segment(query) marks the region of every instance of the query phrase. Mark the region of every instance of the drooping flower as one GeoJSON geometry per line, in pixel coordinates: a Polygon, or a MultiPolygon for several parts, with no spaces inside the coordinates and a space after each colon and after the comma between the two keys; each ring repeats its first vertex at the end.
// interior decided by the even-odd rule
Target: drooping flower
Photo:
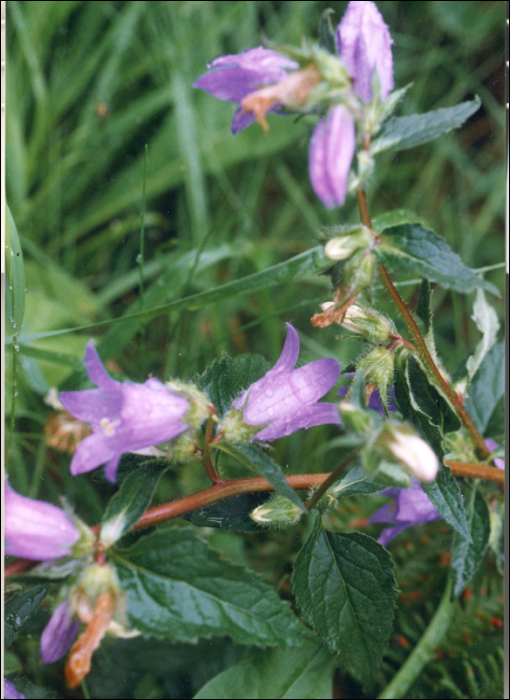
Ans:
{"type": "Polygon", "coordinates": [[[402,531],[410,526],[442,519],[441,517],[422,488],[418,480],[414,479],[412,485],[408,488],[390,488],[381,492],[382,495],[392,498],[394,501],[385,505],[373,514],[369,520],[369,524],[376,522],[387,523],[394,526],[384,529],[378,539],[379,543],[385,546],[402,531]]]}
{"type": "Polygon", "coordinates": [[[312,186],[319,197],[329,209],[343,204],[347,190],[347,180],[355,150],[355,126],[353,117],[344,106],[338,105],[330,110],[326,118],[319,121],[315,128],[310,142],[309,161],[309,173],[312,186]]]}
{"type": "Polygon", "coordinates": [[[70,647],[74,640],[80,626],[80,622],[75,616],[72,611],[68,601],[64,600],[56,608],[42,634],[40,646],[41,650],[42,662],[46,664],[52,663],[63,657],[70,647]]]}
{"type": "Polygon", "coordinates": [[[47,561],[69,555],[73,546],[81,537],[79,530],[65,512],[61,508],[45,502],[21,496],[12,489],[6,479],[5,484],[5,554],[34,560],[47,561]]]}
{"type": "MultiPolygon", "coordinates": [[[[253,49],[248,49],[237,55],[225,55],[214,60],[208,66],[212,71],[203,75],[195,81],[193,86],[199,88],[220,99],[234,102],[241,105],[244,98],[262,86],[279,82],[287,78],[287,70],[298,69],[300,65],[273,50],[266,49],[261,46],[253,49]]],[[[236,133],[250,125],[255,119],[255,115],[251,112],[247,112],[240,106],[234,116],[232,124],[232,133],[236,133]]],[[[277,109],[276,104],[270,111],[277,109]]]]}
{"type": "Polygon", "coordinates": [[[13,682],[9,681],[4,678],[4,697],[9,700],[24,700],[26,696],[18,692],[13,682]]]}
{"type": "Polygon", "coordinates": [[[259,380],[253,384],[232,403],[233,409],[242,409],[244,423],[253,426],[265,426],[251,439],[265,441],[271,441],[288,435],[300,429],[323,424],[339,424],[340,420],[337,405],[328,403],[317,403],[332,387],[337,380],[340,369],[336,359],[323,359],[312,362],[298,369],[294,369],[299,353],[299,336],[291,324],[287,323],[288,332],[282,353],[276,365],[259,380]]]}
{"type": "Polygon", "coordinates": [[[100,388],[87,390],[60,393],[60,398],[66,409],[75,417],[92,425],[93,434],[85,438],[78,447],[71,463],[71,472],[74,476],[91,470],[107,462],[105,477],[114,482],[121,454],[154,446],[178,436],[190,426],[182,421],[190,402],[174,393],[157,379],[152,378],[141,384],[126,381],[121,383],[112,379],[105,370],[91,340],[86,347],[85,361],[88,377],[100,388]]]}
{"type": "Polygon", "coordinates": [[[351,1],[337,29],[337,45],[339,54],[354,81],[354,89],[356,93],[365,103],[369,103],[373,98],[372,89],[372,75],[375,68],[377,70],[383,102],[394,87],[392,54],[391,49],[392,39],[388,28],[374,2],[368,1],[351,1]]]}

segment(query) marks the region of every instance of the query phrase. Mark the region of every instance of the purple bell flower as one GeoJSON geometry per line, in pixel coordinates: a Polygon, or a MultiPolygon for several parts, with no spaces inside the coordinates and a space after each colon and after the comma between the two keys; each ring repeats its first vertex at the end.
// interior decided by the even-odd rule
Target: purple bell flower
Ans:
{"type": "Polygon", "coordinates": [[[354,81],[354,89],[356,93],[365,103],[369,103],[373,99],[371,82],[373,70],[377,69],[383,102],[394,87],[392,54],[391,49],[392,39],[388,28],[374,2],[366,1],[351,1],[337,29],[337,43],[339,54],[354,81]]]}
{"type": "Polygon", "coordinates": [[[394,526],[385,528],[378,539],[379,543],[385,546],[402,531],[410,526],[442,519],[426,494],[421,487],[420,482],[414,478],[412,485],[408,488],[390,488],[381,492],[382,495],[393,498],[394,502],[385,505],[373,514],[367,524],[378,522],[390,524],[394,526]]]}
{"type": "Polygon", "coordinates": [[[329,209],[343,204],[346,195],[348,175],[355,151],[355,144],[356,140],[354,119],[345,107],[339,105],[330,110],[326,118],[319,121],[314,130],[310,144],[309,159],[309,173],[312,186],[319,197],[329,209]]]}
{"type": "Polygon", "coordinates": [[[232,408],[243,410],[243,421],[250,426],[265,426],[251,440],[271,441],[288,435],[300,429],[323,424],[341,424],[337,405],[328,403],[317,404],[318,400],[330,390],[338,379],[340,369],[336,359],[325,359],[312,362],[298,369],[294,369],[299,353],[299,338],[295,329],[287,322],[288,331],[282,353],[276,365],[263,377],[252,385],[232,403],[232,408]]]}
{"type": "Polygon", "coordinates": [[[18,692],[13,682],[9,681],[4,678],[4,697],[9,700],[24,700],[26,696],[18,692]]]}
{"type": "Polygon", "coordinates": [[[47,664],[52,663],[63,657],[73,643],[80,626],[80,621],[76,619],[72,612],[68,601],[65,600],[57,606],[42,634],[40,644],[42,660],[43,664],[47,664]]]}
{"type": "Polygon", "coordinates": [[[186,399],[171,392],[169,388],[153,377],[142,384],[126,381],[122,383],[113,380],[106,371],[91,340],[86,347],[85,361],[88,377],[100,388],[87,390],[60,393],[60,398],[66,409],[75,417],[92,425],[93,434],[86,437],[79,445],[71,463],[71,474],[77,475],[94,469],[107,462],[105,476],[114,483],[121,454],[154,446],[176,437],[190,426],[181,422],[190,405],[186,399]]]}
{"type": "Polygon", "coordinates": [[[45,502],[24,497],[18,494],[11,488],[6,479],[5,484],[5,554],[33,560],[46,561],[62,557],[70,554],[72,546],[80,539],[80,532],[65,512],[61,508],[45,502]]]}
{"type": "MultiPolygon", "coordinates": [[[[199,88],[220,99],[234,102],[240,105],[243,99],[262,86],[284,80],[287,76],[287,69],[298,69],[300,65],[273,50],[258,47],[246,50],[238,55],[227,55],[217,58],[207,66],[213,70],[197,79],[193,86],[199,88]]],[[[236,133],[250,125],[255,119],[254,113],[248,112],[244,113],[241,106],[235,113],[232,124],[232,133],[236,133]]]]}

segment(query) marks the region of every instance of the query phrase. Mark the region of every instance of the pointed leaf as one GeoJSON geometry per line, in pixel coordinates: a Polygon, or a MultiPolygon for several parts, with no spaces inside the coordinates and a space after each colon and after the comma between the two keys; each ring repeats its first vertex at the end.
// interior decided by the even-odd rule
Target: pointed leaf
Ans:
{"type": "Polygon", "coordinates": [[[131,623],[145,635],[195,643],[198,639],[214,636],[229,636],[238,643],[262,646],[299,646],[310,640],[311,634],[295,617],[288,603],[280,599],[273,589],[264,583],[261,576],[223,558],[195,535],[191,527],[165,527],[139,540],[127,550],[112,550],[109,561],[115,566],[122,588],[126,592],[128,613],[131,623]]]}
{"type": "Polygon", "coordinates": [[[257,700],[289,699],[298,700],[330,699],[332,694],[335,657],[322,647],[311,645],[302,648],[257,652],[244,661],[221,673],[205,685],[195,696],[196,700],[202,699],[215,700],[224,699],[241,700],[248,697],[257,700]]]}
{"type": "Polygon", "coordinates": [[[419,223],[412,223],[386,228],[380,235],[380,242],[374,251],[379,262],[396,273],[417,274],[441,285],[446,288],[450,288],[463,293],[471,292],[478,288],[483,288],[498,296],[498,289],[493,285],[477,275],[474,271],[464,265],[460,257],[452,251],[446,241],[419,223]]]}
{"type": "Polygon", "coordinates": [[[120,488],[110,501],[103,516],[99,541],[107,541],[109,545],[118,540],[123,534],[127,532],[148,508],[160,477],[169,464],[169,460],[147,459],[142,465],[127,475],[122,482],[120,488]]]}
{"type": "Polygon", "coordinates": [[[347,471],[339,481],[335,483],[333,487],[328,491],[336,497],[345,497],[360,494],[366,495],[378,492],[387,488],[387,485],[368,477],[362,467],[358,465],[353,467],[347,471]]]}
{"type": "Polygon", "coordinates": [[[337,56],[337,44],[335,31],[331,19],[335,12],[331,8],[327,8],[322,13],[319,24],[319,44],[321,48],[327,51],[332,55],[337,56]]]}
{"type": "Polygon", "coordinates": [[[477,346],[474,355],[470,356],[467,362],[468,381],[470,381],[479,369],[486,355],[496,343],[498,330],[500,326],[497,314],[494,308],[487,302],[483,291],[478,288],[474,305],[472,318],[475,322],[479,331],[482,333],[482,337],[477,346]]]}
{"type": "Polygon", "coordinates": [[[8,647],[16,638],[24,626],[28,621],[37,611],[49,588],[47,585],[40,585],[29,589],[10,598],[5,604],[5,614],[4,639],[5,647],[8,647]]]}
{"type": "Polygon", "coordinates": [[[469,542],[471,538],[465,510],[462,500],[462,496],[459,485],[452,475],[449,467],[443,466],[439,471],[435,481],[429,484],[422,482],[422,487],[425,492],[442,518],[465,540],[469,542]]]}
{"type": "Polygon", "coordinates": [[[480,108],[481,100],[477,95],[474,100],[463,102],[453,107],[430,111],[426,113],[388,119],[381,134],[372,144],[370,149],[371,155],[388,150],[405,150],[423,144],[459,127],[475,112],[480,108]]]}
{"type": "Polygon", "coordinates": [[[312,623],[315,631],[331,650],[340,652],[339,663],[367,688],[373,685],[393,625],[393,612],[396,596],[396,584],[392,569],[393,563],[390,554],[372,538],[360,533],[332,533],[323,529],[318,517],[314,529],[297,557],[292,580],[296,599],[304,614],[312,623]]]}
{"type": "Polygon", "coordinates": [[[286,479],[279,465],[271,459],[269,455],[261,451],[256,445],[244,443],[233,444],[223,440],[214,445],[215,449],[220,450],[228,454],[250,469],[257,471],[262,476],[280,493],[304,511],[306,510],[303,503],[289,484],[286,479]]]}
{"type": "Polygon", "coordinates": [[[473,577],[480,565],[487,549],[490,533],[490,514],[484,497],[473,487],[468,493],[465,500],[465,508],[467,515],[469,529],[471,537],[471,542],[455,533],[452,545],[451,565],[454,585],[451,597],[456,597],[461,594],[473,577]]]}
{"type": "Polygon", "coordinates": [[[468,389],[468,396],[465,402],[465,407],[480,433],[485,437],[490,437],[498,441],[503,441],[505,430],[505,370],[506,362],[504,341],[497,344],[488,352],[468,389]]]}

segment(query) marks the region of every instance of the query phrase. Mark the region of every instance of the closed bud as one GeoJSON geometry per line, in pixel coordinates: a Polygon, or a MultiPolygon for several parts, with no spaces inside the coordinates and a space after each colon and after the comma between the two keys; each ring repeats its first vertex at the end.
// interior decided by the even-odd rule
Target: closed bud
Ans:
{"type": "Polygon", "coordinates": [[[303,511],[298,506],[279,494],[275,494],[269,501],[253,510],[250,516],[255,522],[261,525],[282,527],[297,523],[301,516],[303,511]]]}
{"type": "Polygon", "coordinates": [[[372,428],[372,423],[370,415],[368,412],[355,406],[351,403],[347,401],[341,401],[339,407],[342,422],[347,430],[357,435],[364,435],[370,432],[372,428]]]}
{"type": "Polygon", "coordinates": [[[375,384],[378,390],[384,406],[388,407],[388,396],[389,390],[393,383],[394,375],[394,360],[393,355],[386,347],[380,346],[375,347],[358,362],[357,366],[357,370],[363,372],[365,379],[366,385],[375,384]]]}
{"type": "MultiPolygon", "coordinates": [[[[393,324],[381,314],[374,310],[360,305],[353,304],[347,309],[343,321],[337,321],[338,324],[353,333],[364,336],[371,341],[375,343],[386,343],[395,331],[393,324]]],[[[322,309],[328,308],[325,304],[322,309]]]]}
{"type": "Polygon", "coordinates": [[[349,289],[350,297],[362,292],[371,286],[376,270],[376,261],[373,253],[367,250],[357,252],[351,257],[347,261],[342,271],[342,285],[349,289]]]}
{"type": "Polygon", "coordinates": [[[431,447],[423,440],[404,426],[398,428],[388,425],[381,434],[378,441],[380,445],[386,453],[389,459],[395,460],[421,481],[432,483],[436,477],[439,467],[438,459],[431,447]]]}
{"type": "Polygon", "coordinates": [[[371,234],[368,228],[362,226],[358,227],[350,234],[332,238],[326,243],[324,251],[326,256],[334,261],[338,261],[347,259],[357,250],[361,248],[365,248],[369,246],[372,240],[371,234]]]}

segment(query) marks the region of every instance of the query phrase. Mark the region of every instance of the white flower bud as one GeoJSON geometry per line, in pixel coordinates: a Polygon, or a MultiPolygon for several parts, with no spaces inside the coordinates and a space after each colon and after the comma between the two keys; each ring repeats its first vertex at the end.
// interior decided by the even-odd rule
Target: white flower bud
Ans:
{"type": "Polygon", "coordinates": [[[431,482],[435,479],[439,468],[437,457],[431,448],[426,442],[416,435],[398,431],[394,431],[391,441],[387,445],[392,454],[398,460],[415,476],[422,481],[431,482]]]}
{"type": "Polygon", "coordinates": [[[302,514],[302,510],[288,499],[278,494],[277,494],[267,502],[253,510],[250,516],[255,522],[261,525],[269,525],[284,526],[294,524],[299,520],[302,514]]]}

